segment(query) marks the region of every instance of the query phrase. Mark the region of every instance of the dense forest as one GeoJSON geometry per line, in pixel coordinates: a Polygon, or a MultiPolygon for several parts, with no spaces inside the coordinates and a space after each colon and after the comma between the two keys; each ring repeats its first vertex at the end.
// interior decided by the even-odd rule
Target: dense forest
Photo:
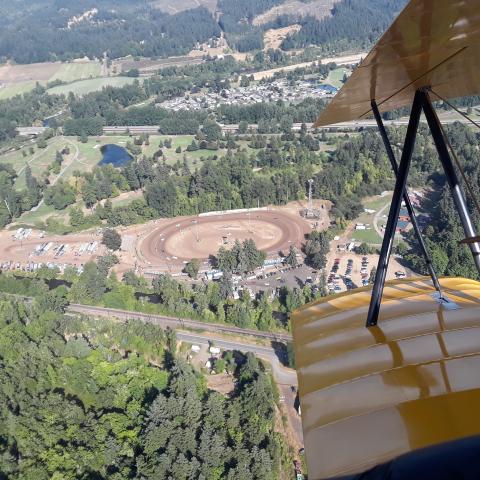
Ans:
{"type": "MultiPolygon", "coordinates": [[[[87,215],[75,207],[70,212],[70,224],[73,229],[87,228],[107,222],[111,226],[128,225],[157,218],[196,214],[208,211],[280,204],[305,198],[308,178],[314,178],[314,196],[333,201],[332,217],[340,221],[355,219],[362,210],[361,198],[393,188],[393,179],[381,139],[375,131],[367,130],[356,135],[339,137],[322,134],[309,134],[304,127],[299,133],[292,133],[292,118],[284,109],[278,123],[260,119],[259,126],[263,133],[271,131],[267,125],[274,125],[277,133],[268,135],[251,133],[224,136],[214,118],[206,118],[201,126],[192,123],[195,134],[190,145],[183,151],[184,159],[173,164],[165,162],[172,148],[170,140],[161,141],[153,157],[141,156],[141,145],[149,141],[148,136],[134,138],[126,145],[135,159],[118,170],[109,165],[95,167],[92,172],[73,172],[74,183],[59,182],[54,186],[46,185],[44,179],[29,178],[29,193],[15,192],[13,188],[15,172],[7,166],[2,167],[3,196],[9,204],[15,205],[14,217],[38,202],[42,191],[46,202],[60,211],[81,198],[92,213],[87,215]],[[114,207],[108,200],[122,192],[139,190],[143,190],[143,196],[124,206],[114,207]],[[203,150],[206,154],[192,165],[187,161],[189,152],[203,150]],[[327,151],[320,151],[320,142],[327,143],[327,151]],[[249,151],[241,146],[248,141],[249,151]]],[[[425,127],[421,126],[409,179],[412,186],[432,185],[435,189],[441,181],[433,143],[425,127]]],[[[471,153],[476,147],[477,138],[474,134],[467,135],[468,128],[459,124],[447,130],[458,138],[465,138],[471,153]],[[464,132],[462,137],[457,133],[459,129],[464,132]]],[[[390,132],[395,144],[402,141],[404,128],[390,132]]],[[[61,232],[68,231],[65,226],[55,226],[52,222],[40,227],[61,232]]],[[[4,224],[11,220],[5,208],[0,205],[4,224]]],[[[266,104],[265,112],[274,112],[282,106],[266,104]]],[[[237,107],[240,112],[248,111],[248,107],[237,107]]],[[[262,105],[253,106],[256,112],[262,105]]],[[[296,109],[301,112],[301,103],[296,109]]]]}
{"type": "Polygon", "coordinates": [[[341,0],[334,5],[330,16],[320,20],[313,17],[308,17],[301,21],[302,27],[299,31],[287,37],[282,44],[282,48],[286,50],[305,47],[312,44],[323,46],[326,51],[330,51],[351,48],[365,48],[371,46],[387,28],[395,17],[406,4],[408,0],[341,0]]]}
{"type": "Polygon", "coordinates": [[[4,298],[0,299],[0,468],[2,478],[39,480],[51,478],[78,479],[145,479],[172,478],[179,480],[210,478],[237,480],[264,479],[274,480],[279,476],[282,438],[274,432],[276,391],[271,378],[253,355],[229,354],[224,364],[235,378],[235,390],[229,398],[207,388],[204,375],[195,370],[179,356],[174,332],[135,322],[115,324],[107,320],[67,317],[63,315],[62,291],[39,293],[32,303],[4,298]]]}
{"type": "Polygon", "coordinates": [[[17,6],[10,3],[10,8],[3,20],[3,27],[0,31],[0,58],[14,60],[19,63],[29,63],[46,61],[65,60],[87,56],[91,58],[103,58],[104,52],[111,58],[133,55],[152,57],[160,56],[165,57],[188,53],[196,44],[220,35],[221,30],[209,11],[202,7],[169,15],[142,1],[105,1],[100,4],[92,0],[75,1],[67,0],[52,2],[37,0],[27,4],[21,15],[17,15],[17,6]],[[93,9],[98,11],[91,18],[68,24],[73,19],[93,9]]]}
{"type": "MultiPolygon", "coordinates": [[[[151,57],[166,57],[186,54],[197,44],[219,36],[223,30],[230,46],[241,52],[260,50],[264,47],[263,34],[265,29],[298,23],[298,18],[282,17],[262,26],[254,26],[253,21],[256,16],[283,2],[283,0],[219,0],[218,5],[218,23],[211,12],[201,6],[170,15],[155,8],[155,3],[147,1],[108,0],[99,4],[93,0],[51,2],[44,0],[29,2],[21,0],[14,5],[4,0],[0,3],[0,11],[3,15],[0,21],[0,59],[24,63],[65,60],[87,56],[91,58],[103,58],[105,53],[110,59],[129,55],[151,57]],[[89,16],[78,20],[87,12],[91,12],[89,16]]],[[[336,48],[364,47],[371,44],[381,33],[404,4],[406,0],[366,0],[362,2],[351,0],[342,0],[333,7],[331,17],[321,20],[310,17],[300,20],[302,27],[299,32],[285,39],[282,49],[300,48],[311,44],[320,45],[331,51],[336,48]]]]}

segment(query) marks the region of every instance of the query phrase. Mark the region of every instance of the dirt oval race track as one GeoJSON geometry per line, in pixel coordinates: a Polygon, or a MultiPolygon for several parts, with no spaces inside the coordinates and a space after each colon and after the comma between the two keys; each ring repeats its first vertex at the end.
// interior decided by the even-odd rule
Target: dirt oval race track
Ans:
{"type": "Polygon", "coordinates": [[[143,260],[152,265],[171,263],[177,263],[195,258],[205,260],[211,255],[216,255],[220,247],[231,248],[236,240],[242,241],[250,238],[254,240],[258,248],[266,252],[268,256],[277,256],[280,251],[286,253],[292,244],[300,248],[305,236],[311,229],[307,221],[300,217],[276,210],[262,210],[241,213],[223,214],[208,216],[182,217],[174,219],[156,228],[142,239],[137,247],[143,260]]]}

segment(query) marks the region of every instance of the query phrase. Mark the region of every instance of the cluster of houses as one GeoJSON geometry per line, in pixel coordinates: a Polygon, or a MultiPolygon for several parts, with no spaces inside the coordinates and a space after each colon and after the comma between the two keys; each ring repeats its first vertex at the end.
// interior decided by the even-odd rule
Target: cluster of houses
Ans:
{"type": "Polygon", "coordinates": [[[225,89],[218,93],[212,92],[192,95],[188,94],[182,97],[177,97],[158,104],[164,108],[176,111],[181,110],[194,110],[209,109],[213,110],[217,108],[221,105],[247,105],[265,102],[274,102],[280,100],[292,103],[300,102],[308,97],[328,97],[332,96],[337,92],[337,88],[328,84],[320,84],[313,82],[306,81],[290,82],[284,79],[279,79],[266,84],[253,84],[246,87],[234,87],[229,89],[225,89]]]}

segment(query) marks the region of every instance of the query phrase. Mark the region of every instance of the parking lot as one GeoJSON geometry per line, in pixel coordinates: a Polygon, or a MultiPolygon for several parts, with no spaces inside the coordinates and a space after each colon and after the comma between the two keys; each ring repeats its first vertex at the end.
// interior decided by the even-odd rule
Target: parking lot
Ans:
{"type": "MultiPolygon", "coordinates": [[[[351,289],[369,285],[368,281],[370,277],[372,268],[377,266],[379,256],[375,254],[367,255],[360,255],[353,252],[333,252],[329,254],[329,260],[327,264],[327,287],[331,293],[340,293],[351,289]]],[[[397,259],[393,255],[390,259],[389,266],[387,273],[387,280],[406,276],[407,272],[403,266],[399,264],[397,259]]]]}
{"type": "Polygon", "coordinates": [[[300,288],[308,284],[315,284],[318,278],[318,272],[304,264],[302,264],[296,267],[293,267],[282,265],[254,279],[246,280],[243,285],[251,289],[256,293],[260,291],[274,291],[278,288],[286,286],[290,288],[300,288]]]}
{"type": "Polygon", "coordinates": [[[106,249],[101,243],[100,231],[89,232],[67,235],[49,235],[42,231],[20,228],[13,232],[5,230],[0,232],[0,269],[4,271],[19,270],[33,272],[42,267],[58,268],[62,273],[67,266],[75,267],[80,272],[84,264],[89,261],[94,260],[105,253],[106,249]]]}
{"type": "Polygon", "coordinates": [[[345,258],[336,257],[331,268],[327,281],[327,286],[331,294],[332,293],[340,293],[341,291],[348,290],[362,286],[368,286],[372,267],[371,268],[369,258],[365,256],[360,257],[356,256],[353,258],[345,258]]]}

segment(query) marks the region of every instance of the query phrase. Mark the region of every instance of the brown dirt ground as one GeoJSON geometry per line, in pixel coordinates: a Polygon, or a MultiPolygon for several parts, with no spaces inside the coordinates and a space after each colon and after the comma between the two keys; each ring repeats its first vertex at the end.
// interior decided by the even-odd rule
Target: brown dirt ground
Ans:
{"type": "Polygon", "coordinates": [[[276,49],[280,48],[282,41],[286,38],[288,34],[296,32],[300,30],[301,26],[299,24],[295,24],[282,28],[274,29],[270,29],[265,32],[264,37],[264,50],[266,51],[270,49],[276,49]]]}
{"type": "MultiPolygon", "coordinates": [[[[334,262],[337,257],[340,261],[339,268],[337,274],[341,277],[345,275],[348,259],[353,259],[353,266],[351,276],[352,281],[357,287],[362,287],[362,276],[360,272],[363,255],[358,255],[353,252],[337,251],[337,246],[347,243],[351,238],[351,233],[354,227],[354,222],[352,222],[343,233],[338,240],[332,240],[330,243],[330,252],[327,256],[326,275],[329,276],[334,262]]],[[[401,271],[406,272],[407,276],[411,273],[403,267],[393,255],[390,257],[389,266],[387,272],[387,280],[395,279],[395,271],[401,271]]],[[[369,276],[373,266],[377,267],[379,256],[377,253],[370,255],[366,255],[369,261],[367,270],[369,276]]],[[[345,285],[342,279],[340,278],[339,282],[342,292],[346,291],[345,285]]]]}
{"type": "Polygon", "coordinates": [[[208,375],[206,376],[207,380],[207,385],[209,389],[214,390],[226,396],[229,395],[233,392],[235,386],[233,380],[233,376],[223,373],[225,374],[208,375]]]}
{"type": "Polygon", "coordinates": [[[281,229],[275,225],[268,222],[243,219],[230,221],[222,219],[198,226],[198,242],[196,237],[197,231],[196,226],[191,226],[184,230],[179,230],[166,239],[164,243],[165,252],[171,256],[173,255],[185,258],[206,258],[211,254],[215,254],[223,244],[226,248],[231,248],[236,240],[243,241],[250,238],[254,240],[258,248],[262,250],[268,250],[276,241],[282,233],[281,229]],[[225,244],[222,240],[223,236],[227,239],[225,244]]]}
{"type": "Polygon", "coordinates": [[[188,54],[189,57],[202,57],[205,55],[216,56],[220,56],[225,54],[225,52],[231,50],[222,32],[222,35],[220,39],[217,47],[209,47],[207,43],[202,44],[200,49],[191,50],[188,54]]]}
{"type": "Polygon", "coordinates": [[[25,65],[15,65],[7,64],[0,66],[0,82],[13,84],[18,83],[22,83],[28,81],[48,81],[61,67],[61,62],[46,62],[44,63],[37,63],[25,65]]]}
{"type": "Polygon", "coordinates": [[[40,238],[39,231],[33,230],[29,238],[21,241],[12,239],[15,232],[4,230],[0,232],[0,262],[12,261],[21,263],[23,265],[29,262],[42,263],[52,262],[79,266],[88,261],[93,260],[105,253],[105,249],[100,243],[101,237],[91,232],[87,232],[62,236],[60,235],[47,235],[43,238],[40,238]],[[53,242],[55,246],[62,244],[68,244],[68,251],[60,257],[56,257],[52,247],[48,252],[40,256],[34,255],[33,253],[36,246],[47,242],[53,242]],[[84,254],[80,256],[76,255],[81,244],[96,241],[99,243],[97,251],[93,254],[84,254]]]}
{"type": "Polygon", "coordinates": [[[256,25],[264,24],[274,20],[277,17],[281,15],[292,15],[298,17],[306,16],[307,15],[314,16],[320,19],[329,15],[335,0],[315,0],[308,2],[297,0],[288,0],[283,3],[270,9],[262,14],[256,17],[253,22],[256,25]]]}
{"type": "Polygon", "coordinates": [[[248,214],[243,213],[219,215],[204,217],[177,217],[176,219],[160,220],[147,228],[142,228],[137,234],[136,254],[141,263],[151,266],[156,266],[160,268],[183,267],[183,262],[195,258],[207,259],[208,255],[217,253],[224,235],[227,239],[230,247],[236,239],[243,240],[247,238],[253,238],[258,242],[258,246],[272,256],[276,256],[279,251],[288,249],[291,243],[300,247],[305,235],[311,230],[311,224],[298,215],[298,204],[294,201],[295,205],[287,208],[275,207],[270,210],[252,211],[248,214]],[[292,208],[296,213],[290,213],[292,208]]]}
{"type": "MultiPolygon", "coordinates": [[[[287,250],[291,243],[300,246],[304,239],[304,235],[314,228],[315,221],[302,219],[298,213],[307,205],[305,201],[296,201],[280,207],[277,206],[268,211],[251,212],[250,223],[246,214],[226,215],[211,217],[180,217],[173,219],[161,219],[138,225],[116,228],[124,239],[125,249],[117,253],[121,263],[114,268],[119,275],[138,266],[143,274],[147,270],[179,272],[184,266],[183,261],[205,252],[216,254],[220,245],[221,238],[226,231],[230,247],[235,239],[254,238],[258,242],[258,246],[267,250],[271,256],[276,256],[279,250],[287,250]],[[205,221],[200,230],[200,236],[206,239],[200,243],[203,250],[198,252],[192,220],[205,221]],[[154,247],[167,242],[169,253],[161,257],[154,247]],[[164,234],[165,241],[161,242],[162,232],[171,232],[169,240],[164,234]],[[176,224],[184,224],[185,232],[183,236],[176,224]],[[179,250],[178,239],[183,240],[179,250]],[[181,250],[185,258],[177,253],[181,250]],[[256,219],[257,213],[262,218],[256,219]],[[252,235],[248,229],[253,229],[252,235]]],[[[94,230],[62,236],[46,234],[42,239],[39,231],[33,231],[30,238],[21,242],[13,240],[14,231],[4,230],[0,232],[0,263],[11,261],[24,264],[28,261],[66,263],[78,266],[103,254],[103,246],[93,255],[84,254],[80,256],[75,255],[82,243],[96,241],[100,243],[101,238],[94,230]],[[53,249],[41,256],[32,255],[36,245],[50,241],[56,244],[63,243],[69,245],[68,253],[56,259],[53,249]]],[[[329,202],[314,200],[314,207],[321,211],[323,217],[318,220],[317,228],[326,228],[329,223],[328,216],[329,202]]],[[[134,192],[126,195],[124,199],[134,198],[138,195],[134,192]]]]}

